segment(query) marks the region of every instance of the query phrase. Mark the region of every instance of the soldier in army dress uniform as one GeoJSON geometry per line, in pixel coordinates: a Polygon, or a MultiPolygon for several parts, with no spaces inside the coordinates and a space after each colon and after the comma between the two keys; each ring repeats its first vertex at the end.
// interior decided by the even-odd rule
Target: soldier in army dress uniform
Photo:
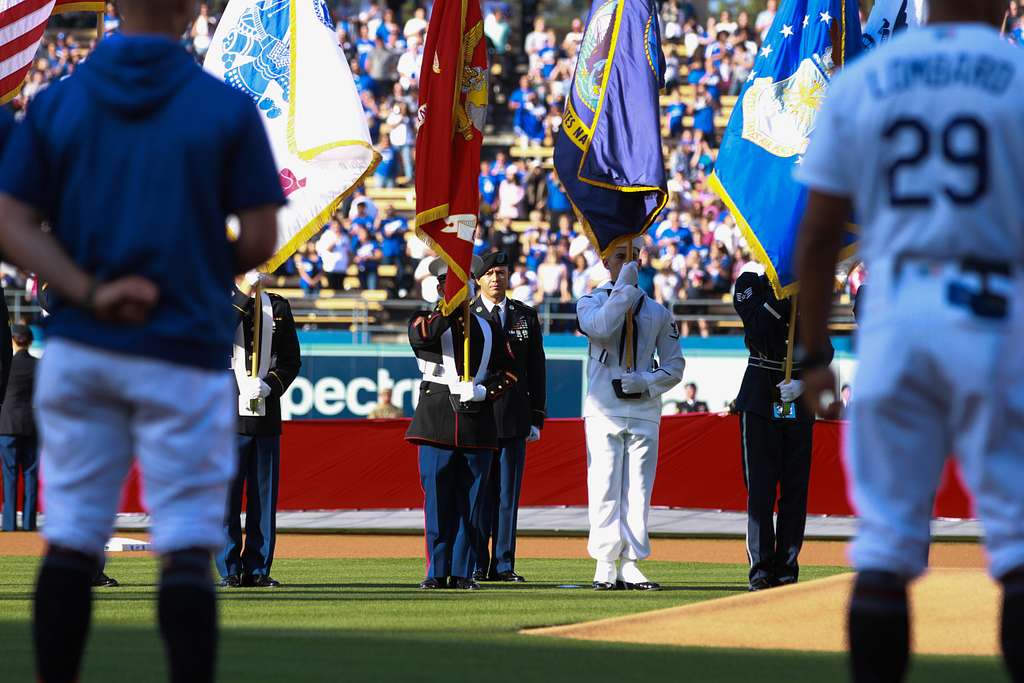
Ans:
{"type": "Polygon", "coordinates": [[[492,403],[498,435],[500,450],[494,462],[484,508],[482,544],[478,551],[475,580],[522,582],[524,578],[515,572],[515,555],[518,508],[526,454],[526,443],[539,440],[545,417],[546,375],[542,331],[536,310],[506,296],[509,271],[509,257],[503,252],[497,251],[484,256],[480,270],[474,273],[481,292],[473,303],[472,310],[478,315],[490,318],[504,330],[513,354],[518,381],[512,389],[492,403]]]}
{"type": "MultiPolygon", "coordinates": [[[[445,317],[439,310],[417,312],[410,321],[408,335],[423,375],[417,406],[405,439],[418,446],[419,469],[425,496],[424,513],[427,559],[426,576],[419,586],[424,589],[454,588],[471,590],[480,588],[473,576],[481,533],[480,516],[492,460],[499,444],[491,403],[516,383],[512,355],[501,327],[489,318],[470,313],[468,324],[470,332],[470,381],[463,380],[464,331],[467,327],[463,307],[445,317]]],[[[444,263],[439,259],[430,271],[439,278],[439,295],[443,301],[444,263]]],[[[474,272],[479,268],[479,258],[474,258],[474,272]]]]}

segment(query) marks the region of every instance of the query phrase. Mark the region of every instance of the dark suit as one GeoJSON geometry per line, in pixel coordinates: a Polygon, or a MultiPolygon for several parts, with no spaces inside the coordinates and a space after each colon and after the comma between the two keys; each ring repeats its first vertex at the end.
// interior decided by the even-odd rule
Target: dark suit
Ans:
{"type": "Polygon", "coordinates": [[[709,408],[707,402],[694,400],[694,401],[685,400],[677,403],[677,409],[680,414],[705,413],[709,413],[709,408]]]}
{"type": "MultiPolygon", "coordinates": [[[[448,317],[436,311],[423,311],[414,315],[409,324],[409,341],[424,371],[417,405],[406,439],[419,446],[419,468],[424,495],[424,518],[428,565],[425,576],[442,580],[448,577],[471,578],[475,566],[477,549],[480,545],[482,503],[493,456],[499,444],[493,411],[489,405],[472,404],[473,412],[455,412],[445,372],[445,343],[451,344],[447,363],[461,374],[463,366],[463,317],[461,309],[448,317]]],[[[495,400],[517,383],[510,351],[500,326],[489,320],[470,315],[470,372],[475,375],[482,366],[488,369],[488,378],[483,382],[489,402],[495,400]],[[491,339],[490,354],[484,355],[485,335],[491,339]]]]}
{"type": "MultiPolygon", "coordinates": [[[[796,416],[789,418],[776,413],[781,400],[777,385],[784,381],[791,306],[791,299],[777,300],[767,277],[745,272],[736,283],[734,305],[744,324],[745,341],[750,353],[748,364],[735,405],[740,414],[744,480],[748,492],[747,503],[748,520],[747,547],[750,564],[749,581],[796,581],[799,573],[798,557],[804,539],[815,415],[807,412],[799,402],[791,406],[796,416]],[[778,523],[773,526],[773,514],[778,497],[778,523]]],[[[793,379],[800,379],[799,364],[794,366],[793,379]]]]}
{"type": "Polygon", "coordinates": [[[518,507],[525,463],[526,441],[532,427],[542,428],[545,416],[546,388],[546,369],[541,326],[536,310],[522,303],[505,298],[505,319],[502,324],[497,306],[490,313],[485,302],[478,298],[472,303],[472,310],[478,315],[492,318],[496,324],[502,325],[514,358],[514,371],[519,380],[510,390],[494,402],[493,409],[499,440],[500,450],[492,468],[482,520],[484,533],[478,553],[476,570],[490,575],[514,571],[518,507]]]}
{"type": "MultiPolygon", "coordinates": [[[[271,390],[266,399],[266,415],[262,417],[239,416],[237,441],[239,457],[238,469],[229,493],[225,522],[225,546],[216,559],[220,576],[239,575],[245,577],[269,576],[276,542],[276,513],[280,468],[281,398],[297,375],[301,364],[299,341],[288,301],[275,294],[269,294],[273,315],[270,368],[264,380],[271,390]],[[243,550],[240,518],[244,488],[247,494],[245,534],[245,545],[243,550]]],[[[234,301],[244,336],[247,368],[252,364],[254,323],[253,319],[254,299],[236,291],[234,301]]]]}
{"type": "Polygon", "coordinates": [[[27,350],[22,350],[13,356],[10,374],[0,414],[0,455],[2,459],[4,487],[3,521],[2,525],[3,531],[15,531],[16,519],[18,472],[20,467],[24,477],[24,502],[22,528],[28,532],[36,529],[38,451],[36,427],[32,408],[37,360],[29,354],[27,350]]]}

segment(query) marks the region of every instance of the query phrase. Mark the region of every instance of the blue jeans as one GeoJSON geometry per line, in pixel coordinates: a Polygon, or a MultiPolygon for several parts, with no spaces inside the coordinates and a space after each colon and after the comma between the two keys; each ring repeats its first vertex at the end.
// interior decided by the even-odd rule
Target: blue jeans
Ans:
{"type": "Polygon", "coordinates": [[[501,449],[492,469],[483,515],[483,541],[478,552],[476,569],[490,574],[514,571],[518,509],[526,454],[526,440],[521,439],[502,439],[500,443],[501,449]],[[490,546],[493,542],[493,556],[490,546]]]}
{"type": "Polygon", "coordinates": [[[36,521],[38,486],[38,449],[36,437],[16,436],[0,436],[0,459],[2,459],[4,494],[2,517],[2,531],[15,531],[17,527],[16,521],[18,478],[19,467],[24,477],[24,501],[22,527],[25,531],[35,531],[36,521]]]}
{"type": "Polygon", "coordinates": [[[221,577],[232,575],[266,576],[270,574],[276,540],[276,517],[280,464],[280,435],[257,436],[237,435],[239,469],[229,491],[224,527],[225,545],[215,561],[221,577]],[[243,487],[247,495],[244,551],[242,541],[241,512],[243,487]]]}
{"type": "Polygon", "coordinates": [[[476,562],[476,551],[481,539],[480,515],[493,455],[493,451],[478,449],[451,449],[423,445],[419,446],[419,468],[424,495],[424,518],[428,567],[425,576],[440,579],[450,576],[471,578],[476,562]]]}

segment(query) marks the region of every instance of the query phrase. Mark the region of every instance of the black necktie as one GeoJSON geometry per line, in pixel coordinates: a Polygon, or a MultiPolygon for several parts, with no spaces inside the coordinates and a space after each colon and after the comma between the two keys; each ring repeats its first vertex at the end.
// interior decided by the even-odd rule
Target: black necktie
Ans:
{"type": "Polygon", "coordinates": [[[491,310],[491,319],[496,322],[499,327],[502,327],[501,312],[499,305],[495,305],[491,310]]]}

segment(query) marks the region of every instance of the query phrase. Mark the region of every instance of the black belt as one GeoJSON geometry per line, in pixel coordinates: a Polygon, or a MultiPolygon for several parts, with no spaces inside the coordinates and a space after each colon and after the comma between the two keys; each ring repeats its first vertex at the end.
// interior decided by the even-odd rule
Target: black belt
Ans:
{"type": "MultiPolygon", "coordinates": [[[[785,372],[785,361],[778,361],[756,357],[748,357],[748,366],[767,370],[785,372]]],[[[792,370],[799,370],[801,365],[799,362],[793,361],[792,370]]]]}
{"type": "Polygon", "coordinates": [[[963,273],[971,273],[983,276],[996,275],[1010,278],[1015,269],[1012,263],[1008,261],[990,260],[974,257],[967,257],[957,260],[945,261],[911,255],[907,255],[898,259],[896,263],[896,273],[900,272],[904,266],[915,263],[934,265],[948,265],[955,264],[963,273]]]}

